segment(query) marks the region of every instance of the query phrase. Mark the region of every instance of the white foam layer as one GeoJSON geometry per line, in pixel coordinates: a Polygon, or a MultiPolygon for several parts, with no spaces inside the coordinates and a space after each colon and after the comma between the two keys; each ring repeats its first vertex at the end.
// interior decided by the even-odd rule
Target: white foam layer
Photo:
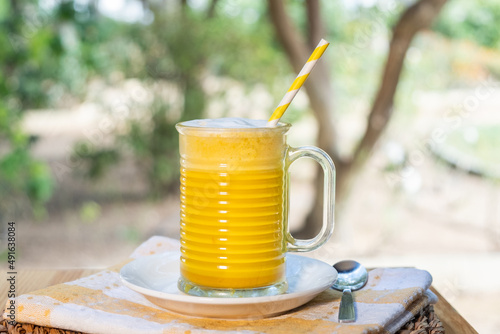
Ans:
{"type": "Polygon", "coordinates": [[[220,118],[216,119],[199,119],[183,122],[183,125],[193,127],[216,128],[259,128],[266,127],[267,123],[267,120],[256,120],[241,118],[220,118]]]}

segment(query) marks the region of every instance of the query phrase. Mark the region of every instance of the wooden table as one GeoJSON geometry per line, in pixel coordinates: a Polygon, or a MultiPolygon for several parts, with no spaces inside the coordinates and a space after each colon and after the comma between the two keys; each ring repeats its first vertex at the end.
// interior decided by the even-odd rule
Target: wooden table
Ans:
{"type": "MultiPolygon", "coordinates": [[[[16,291],[16,295],[20,295],[32,291],[44,288],[48,286],[73,280],[90,275],[102,269],[33,269],[35,270],[21,270],[17,272],[16,291]]],[[[430,288],[439,298],[438,303],[434,306],[435,312],[443,324],[447,334],[477,334],[477,332],[453,307],[437,290],[432,287],[430,288]]],[[[7,299],[8,287],[3,279],[0,288],[0,306],[3,310],[7,299]]]]}

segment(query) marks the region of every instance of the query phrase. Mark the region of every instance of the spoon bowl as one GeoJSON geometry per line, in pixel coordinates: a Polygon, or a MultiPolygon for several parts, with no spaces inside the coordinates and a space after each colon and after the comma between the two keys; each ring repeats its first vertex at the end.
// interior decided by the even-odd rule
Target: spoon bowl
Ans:
{"type": "Polygon", "coordinates": [[[352,292],[360,289],[365,286],[368,280],[368,273],[365,267],[353,260],[345,260],[332,265],[337,270],[338,274],[337,281],[333,284],[332,288],[336,290],[343,291],[342,297],[339,310],[339,322],[354,322],[355,318],[354,301],[353,302],[352,292]]]}
{"type": "Polygon", "coordinates": [[[368,277],[368,273],[365,267],[359,263],[355,261],[351,260],[347,260],[341,261],[332,266],[338,271],[338,277],[336,282],[334,283],[333,288],[337,290],[342,291],[345,289],[350,289],[351,291],[355,291],[360,289],[367,283],[368,277]]]}

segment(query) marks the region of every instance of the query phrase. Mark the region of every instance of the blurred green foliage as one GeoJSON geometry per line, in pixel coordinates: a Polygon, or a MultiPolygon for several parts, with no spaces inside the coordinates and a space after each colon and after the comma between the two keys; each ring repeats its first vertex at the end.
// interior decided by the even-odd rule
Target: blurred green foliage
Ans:
{"type": "Polygon", "coordinates": [[[73,149],[72,156],[73,161],[79,160],[86,165],[84,167],[86,176],[92,179],[96,179],[103,176],[109,166],[120,161],[120,156],[116,149],[112,148],[106,148],[98,147],[87,141],[83,141],[76,143],[73,149]]]}
{"type": "Polygon", "coordinates": [[[87,223],[91,223],[98,219],[101,214],[101,206],[97,203],[93,201],[90,201],[83,203],[79,211],[79,215],[81,220],[87,223]]]}
{"type": "MultiPolygon", "coordinates": [[[[29,150],[36,137],[21,131],[23,112],[29,109],[67,106],[87,98],[89,81],[98,78],[117,87],[124,79],[137,78],[150,96],[147,103],[126,105],[129,111],[143,116],[126,118],[124,126],[116,127],[112,144],[87,141],[80,142],[74,147],[73,158],[81,161],[90,178],[98,178],[125,155],[131,154],[149,182],[151,195],[160,196],[171,189],[178,177],[178,136],[174,126],[179,121],[207,116],[207,107],[212,99],[224,101],[225,89],[207,89],[207,78],[230,79],[249,90],[256,85],[263,85],[277,103],[294,77],[269,22],[265,1],[240,0],[236,1],[218,1],[213,14],[208,9],[209,1],[187,1],[183,7],[180,0],[142,1],[145,17],[135,22],[111,19],[98,11],[99,1],[55,1],[50,7],[36,0],[0,0],[0,220],[25,204],[31,203],[36,215],[43,216],[43,204],[50,198],[54,185],[48,166],[32,157],[29,150]],[[171,103],[166,86],[176,91],[181,98],[180,104],[171,103]]],[[[327,39],[331,42],[330,51],[322,58],[332,64],[335,111],[341,115],[360,109],[367,110],[378,85],[387,50],[391,28],[404,8],[403,2],[376,2],[374,6],[366,7],[345,1],[321,1],[327,39]]],[[[442,89],[450,86],[458,72],[454,64],[466,74],[470,70],[461,65],[469,59],[470,53],[456,52],[442,43],[419,37],[409,51],[396,103],[405,112],[411,111],[412,93],[420,89],[442,89]]],[[[499,48],[500,5],[494,0],[454,0],[447,4],[434,28],[436,32],[453,39],[467,39],[493,49],[499,48]]],[[[307,30],[303,0],[287,1],[287,10],[303,32],[307,30]]],[[[293,105],[286,117],[293,122],[308,112],[293,105]]],[[[221,114],[230,114],[231,104],[220,104],[221,114]]],[[[82,211],[85,217],[94,215],[91,207],[82,211]]],[[[487,65],[500,74],[499,66],[492,62],[487,65]]]]}
{"type": "MultiPolygon", "coordinates": [[[[141,169],[146,176],[149,183],[150,194],[156,198],[168,192],[178,179],[179,168],[178,161],[178,135],[173,122],[168,120],[166,116],[169,107],[158,99],[155,99],[150,108],[151,116],[150,126],[145,126],[139,121],[131,121],[129,125],[129,131],[125,134],[119,137],[119,142],[132,149],[132,151],[138,162],[141,169]]],[[[200,117],[203,110],[198,110],[200,117]]]]}
{"type": "MultiPolygon", "coordinates": [[[[19,127],[23,109],[32,105],[39,105],[43,99],[43,95],[37,87],[40,83],[36,78],[38,74],[37,69],[41,64],[43,56],[39,50],[39,43],[32,38],[38,33],[47,41],[53,42],[49,33],[29,30],[21,14],[21,10],[14,1],[9,2],[3,1],[0,7],[0,31],[9,32],[0,34],[0,97],[0,161],[0,221],[8,218],[11,214],[20,212],[25,205],[32,204],[35,216],[43,216],[44,212],[43,205],[51,196],[52,188],[52,181],[47,167],[42,163],[32,158],[29,152],[30,145],[35,138],[24,134],[19,127]]],[[[56,53],[51,55],[57,57],[56,53]]]]}
{"type": "Polygon", "coordinates": [[[277,77],[281,77],[290,68],[283,61],[272,38],[272,31],[265,17],[265,8],[255,8],[253,24],[243,24],[237,12],[231,16],[217,15],[212,17],[204,10],[198,10],[188,7],[183,9],[152,5],[149,9],[154,13],[154,20],[150,25],[136,24],[124,25],[111,42],[113,49],[123,51],[110,53],[115,61],[116,69],[124,73],[126,77],[137,78],[150,87],[162,82],[172,83],[178,90],[182,98],[182,110],[177,110],[163,99],[167,92],[150,89],[153,97],[147,108],[145,117],[133,118],[128,121],[126,132],[117,136],[113,149],[90,150],[90,154],[77,154],[89,164],[90,176],[100,176],[104,160],[98,157],[108,157],[117,154],[107,162],[115,162],[120,153],[131,151],[135,157],[140,168],[149,181],[151,196],[160,196],[176,187],[179,173],[178,156],[178,134],[174,126],[179,121],[205,117],[208,97],[202,84],[207,76],[232,78],[250,87],[258,83],[267,85],[270,91],[277,77]]]}
{"type": "Polygon", "coordinates": [[[474,1],[460,0],[455,0],[449,2],[444,8],[442,13],[434,26],[435,30],[450,38],[459,39],[467,39],[475,43],[492,48],[496,48],[500,47],[500,2],[496,0],[478,0],[474,1]]]}
{"type": "Polygon", "coordinates": [[[44,163],[33,158],[30,152],[31,146],[37,140],[36,136],[23,133],[21,123],[25,111],[32,108],[41,108],[56,105],[66,95],[83,97],[89,76],[99,74],[105,75],[109,66],[104,55],[100,53],[98,45],[111,37],[111,33],[118,24],[97,14],[96,7],[90,4],[78,12],[73,1],[62,1],[50,10],[40,7],[39,2],[34,0],[16,1],[0,1],[0,97],[0,177],[0,220],[9,217],[21,217],[30,205],[36,217],[43,217],[45,213],[44,205],[50,198],[53,191],[54,183],[49,167],[44,163]]]}

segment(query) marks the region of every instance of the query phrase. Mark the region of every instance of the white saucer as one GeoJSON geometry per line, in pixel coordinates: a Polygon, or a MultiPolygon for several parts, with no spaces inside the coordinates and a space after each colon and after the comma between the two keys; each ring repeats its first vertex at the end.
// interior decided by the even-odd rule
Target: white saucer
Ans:
{"type": "Polygon", "coordinates": [[[204,317],[232,319],[237,318],[243,319],[270,317],[279,314],[305,304],[334,283],[337,277],[337,271],[331,266],[318,260],[291,254],[287,254],[287,268],[286,273],[288,285],[288,289],[286,293],[274,296],[239,298],[219,298],[190,296],[178,291],[177,284],[179,276],[179,252],[167,252],[139,258],[125,265],[120,272],[121,278],[125,286],[142,294],[151,302],[163,308],[176,312],[188,315],[204,317]]]}

